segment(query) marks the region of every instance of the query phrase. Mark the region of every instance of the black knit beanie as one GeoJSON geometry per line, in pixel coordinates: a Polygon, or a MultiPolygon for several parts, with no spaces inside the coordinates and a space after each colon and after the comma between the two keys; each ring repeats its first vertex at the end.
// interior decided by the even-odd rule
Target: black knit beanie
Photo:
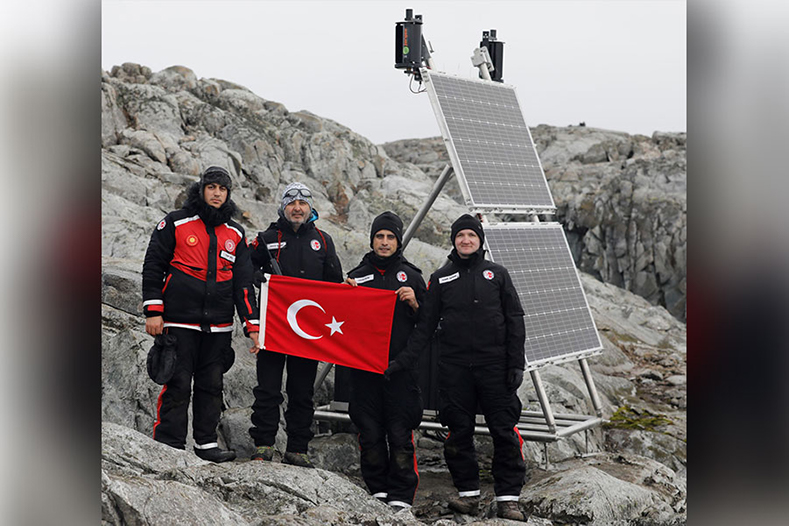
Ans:
{"type": "Polygon", "coordinates": [[[372,223],[370,235],[370,247],[372,248],[375,234],[382,229],[390,230],[395,235],[398,242],[398,249],[402,249],[403,223],[401,219],[394,213],[386,210],[375,218],[372,223]]]}
{"type": "Polygon", "coordinates": [[[480,238],[480,246],[484,245],[484,239],[485,237],[481,222],[475,217],[468,214],[464,214],[457,219],[451,226],[451,241],[454,248],[456,235],[462,230],[469,229],[473,230],[480,238]]]}
{"type": "Polygon", "coordinates": [[[228,172],[223,168],[216,166],[211,166],[204,171],[201,177],[200,184],[200,192],[202,196],[206,185],[214,183],[226,187],[228,191],[228,199],[229,199],[232,186],[232,181],[228,172]]]}

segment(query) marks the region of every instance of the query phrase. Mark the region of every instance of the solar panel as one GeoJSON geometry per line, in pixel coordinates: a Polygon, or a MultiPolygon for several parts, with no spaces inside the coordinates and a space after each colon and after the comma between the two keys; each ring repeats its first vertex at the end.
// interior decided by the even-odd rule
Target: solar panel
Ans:
{"type": "Polygon", "coordinates": [[[602,347],[585,295],[561,225],[557,223],[502,223],[498,224],[484,224],[485,241],[491,260],[504,266],[508,271],[518,292],[525,314],[526,337],[525,352],[527,367],[532,368],[545,363],[554,363],[600,351],[602,347]]]}
{"type": "Polygon", "coordinates": [[[529,130],[527,126],[513,86],[500,83],[473,79],[465,79],[423,69],[423,77],[456,174],[467,205],[475,210],[512,211],[556,209],[529,130]]]}

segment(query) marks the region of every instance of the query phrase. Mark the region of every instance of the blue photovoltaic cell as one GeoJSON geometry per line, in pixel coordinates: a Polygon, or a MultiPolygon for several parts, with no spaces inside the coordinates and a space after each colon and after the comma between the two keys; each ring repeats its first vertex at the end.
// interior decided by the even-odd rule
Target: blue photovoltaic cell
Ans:
{"type": "Polygon", "coordinates": [[[518,293],[525,312],[526,340],[525,353],[529,366],[551,361],[567,356],[602,349],[601,343],[593,320],[561,224],[510,223],[503,225],[484,225],[485,241],[489,250],[491,259],[507,268],[518,293]]]}
{"type": "Polygon", "coordinates": [[[554,204],[528,128],[516,96],[514,87],[496,82],[463,79],[427,70],[425,77],[434,102],[433,106],[438,119],[446,125],[441,127],[459,181],[467,188],[472,207],[511,208],[555,208],[554,204]]]}

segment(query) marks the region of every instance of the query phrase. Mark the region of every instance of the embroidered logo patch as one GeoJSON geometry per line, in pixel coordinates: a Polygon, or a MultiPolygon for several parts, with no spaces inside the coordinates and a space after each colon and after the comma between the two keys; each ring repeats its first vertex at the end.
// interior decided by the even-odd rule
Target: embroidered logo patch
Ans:
{"type": "Polygon", "coordinates": [[[439,278],[439,284],[443,284],[457,279],[460,277],[459,272],[455,272],[455,273],[450,275],[439,278]]]}
{"type": "Polygon", "coordinates": [[[374,279],[374,275],[373,274],[369,274],[369,275],[354,278],[357,284],[365,283],[374,279]]]}
{"type": "Polygon", "coordinates": [[[399,271],[396,276],[398,281],[401,282],[406,282],[408,278],[406,273],[403,271],[399,271]]]}
{"type": "Polygon", "coordinates": [[[315,251],[316,251],[320,250],[321,246],[320,242],[317,240],[315,239],[310,242],[310,244],[311,248],[315,251]]]}
{"type": "Polygon", "coordinates": [[[166,223],[164,219],[158,224],[157,229],[158,230],[162,230],[166,225],[166,223]]]}
{"type": "Polygon", "coordinates": [[[193,235],[189,235],[186,240],[187,245],[192,246],[194,246],[198,244],[198,240],[197,236],[193,235]]]}
{"type": "Polygon", "coordinates": [[[225,242],[225,249],[229,252],[233,252],[235,248],[235,244],[232,239],[227,239],[225,242]]]}
{"type": "Polygon", "coordinates": [[[483,273],[484,278],[491,280],[494,278],[494,273],[490,270],[484,270],[483,273]]]}

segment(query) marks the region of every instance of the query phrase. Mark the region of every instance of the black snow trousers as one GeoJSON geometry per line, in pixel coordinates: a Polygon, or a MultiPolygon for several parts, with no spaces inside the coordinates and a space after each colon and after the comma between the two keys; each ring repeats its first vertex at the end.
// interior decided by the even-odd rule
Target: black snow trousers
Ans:
{"type": "Polygon", "coordinates": [[[280,421],[280,405],[283,401],[282,388],[283,370],[287,364],[286,390],[288,397],[287,408],[284,413],[288,438],[286,451],[298,453],[307,453],[309,441],[314,437],[311,428],[314,411],[313,401],[314,385],[318,361],[264,350],[260,350],[257,356],[257,376],[258,384],[253,390],[255,400],[253,404],[252,427],[249,432],[256,446],[274,446],[280,421]]]}
{"type": "Polygon", "coordinates": [[[494,449],[492,472],[494,479],[494,491],[497,497],[519,495],[524,483],[525,465],[522,449],[522,439],[515,429],[522,406],[515,389],[508,389],[506,379],[506,368],[503,363],[481,366],[470,366],[439,362],[439,407],[441,423],[449,428],[450,432],[444,444],[445,458],[455,486],[459,492],[471,492],[479,490],[479,470],[473,441],[477,404],[480,406],[493,441],[494,449]]]}
{"type": "Polygon", "coordinates": [[[412,505],[419,481],[412,430],[418,427],[422,416],[422,403],[416,371],[406,370],[395,373],[388,382],[383,375],[354,369],[351,373],[351,388],[349,404],[349,415],[359,431],[360,460],[362,476],[371,494],[388,502],[397,502],[412,505]]]}
{"type": "Polygon", "coordinates": [[[222,354],[231,344],[231,332],[212,333],[180,328],[169,327],[165,331],[177,337],[176,352],[177,358],[175,370],[172,379],[164,385],[158,398],[157,409],[157,419],[153,428],[153,439],[179,449],[185,449],[190,398],[193,397],[193,437],[196,445],[209,445],[217,442],[217,430],[222,408],[223,371],[222,354]],[[192,396],[192,383],[194,379],[194,387],[192,396]]]}

